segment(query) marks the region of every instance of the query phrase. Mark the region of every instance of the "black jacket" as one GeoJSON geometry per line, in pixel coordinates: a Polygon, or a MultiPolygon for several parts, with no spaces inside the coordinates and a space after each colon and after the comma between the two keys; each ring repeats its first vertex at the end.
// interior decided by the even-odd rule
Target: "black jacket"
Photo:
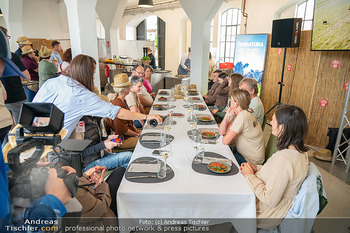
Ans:
{"type": "Polygon", "coordinates": [[[87,140],[92,140],[92,141],[89,145],[83,152],[83,159],[84,167],[91,162],[97,159],[102,157],[101,151],[105,149],[106,149],[100,128],[100,126],[101,118],[89,116],[84,116],[81,120],[85,122],[85,130],[84,139],[87,140]]]}

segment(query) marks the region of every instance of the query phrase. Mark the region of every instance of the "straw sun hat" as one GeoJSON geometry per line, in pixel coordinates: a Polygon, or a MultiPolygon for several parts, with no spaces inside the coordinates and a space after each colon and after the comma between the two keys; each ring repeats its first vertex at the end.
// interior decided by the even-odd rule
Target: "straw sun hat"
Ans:
{"type": "Polygon", "coordinates": [[[330,150],[326,149],[321,149],[318,151],[313,153],[313,156],[316,158],[320,160],[327,161],[332,161],[332,155],[330,150]]]}
{"type": "Polygon", "coordinates": [[[133,85],[129,82],[129,79],[126,73],[121,73],[114,76],[114,81],[111,85],[115,88],[123,88],[128,87],[133,85]]]}
{"type": "Polygon", "coordinates": [[[35,49],[34,51],[30,45],[25,45],[27,46],[22,47],[22,55],[24,55],[28,54],[32,52],[35,52],[35,49]]]}
{"type": "Polygon", "coordinates": [[[24,36],[21,37],[20,36],[16,42],[20,45],[28,45],[32,44],[32,42],[28,40],[28,38],[24,36]]]}
{"type": "Polygon", "coordinates": [[[39,52],[39,56],[43,58],[47,58],[51,56],[52,52],[52,50],[48,48],[44,45],[42,45],[40,50],[39,52]]]}

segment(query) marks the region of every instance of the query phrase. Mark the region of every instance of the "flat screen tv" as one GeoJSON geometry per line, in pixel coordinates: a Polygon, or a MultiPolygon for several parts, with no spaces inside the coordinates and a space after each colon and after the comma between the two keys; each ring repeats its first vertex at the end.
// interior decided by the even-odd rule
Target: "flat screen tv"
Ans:
{"type": "Polygon", "coordinates": [[[311,50],[350,50],[350,0],[315,0],[314,9],[314,15],[312,37],[312,41],[311,50]]]}

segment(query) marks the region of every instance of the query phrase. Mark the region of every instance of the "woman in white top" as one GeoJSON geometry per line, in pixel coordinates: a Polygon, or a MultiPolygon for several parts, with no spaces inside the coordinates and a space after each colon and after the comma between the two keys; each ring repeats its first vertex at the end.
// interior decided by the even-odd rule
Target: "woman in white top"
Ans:
{"type": "Polygon", "coordinates": [[[235,146],[233,146],[232,150],[239,165],[244,162],[249,162],[255,165],[259,165],[263,163],[265,151],[263,133],[260,125],[258,121],[251,113],[251,109],[249,109],[250,99],[249,91],[244,90],[234,90],[230,93],[231,105],[222,122],[219,129],[219,133],[224,136],[222,140],[223,144],[227,145],[231,144],[234,139],[235,141],[235,146]]]}
{"type": "Polygon", "coordinates": [[[280,105],[276,110],[271,122],[272,132],[277,138],[276,144],[278,151],[270,157],[263,166],[255,166],[249,163],[242,163],[240,170],[245,177],[256,196],[256,213],[258,220],[257,224],[258,228],[270,229],[278,226],[291,208],[294,198],[299,191],[301,185],[307,175],[309,163],[307,153],[307,148],[304,143],[308,128],[307,123],[307,119],[305,113],[298,107],[290,105],[280,105]]]}
{"type": "Polygon", "coordinates": [[[54,103],[61,111],[65,113],[64,120],[64,124],[63,128],[68,130],[66,138],[69,137],[81,118],[84,116],[90,116],[107,117],[113,120],[116,117],[128,120],[141,120],[156,119],[160,122],[162,121],[161,117],[155,114],[147,115],[140,113],[132,112],[114,105],[103,100],[93,92],[94,86],[93,81],[96,68],[96,61],[90,56],[80,54],[74,57],[67,70],[67,75],[61,75],[57,78],[51,79],[44,83],[32,102],[47,102],[54,103]]]}

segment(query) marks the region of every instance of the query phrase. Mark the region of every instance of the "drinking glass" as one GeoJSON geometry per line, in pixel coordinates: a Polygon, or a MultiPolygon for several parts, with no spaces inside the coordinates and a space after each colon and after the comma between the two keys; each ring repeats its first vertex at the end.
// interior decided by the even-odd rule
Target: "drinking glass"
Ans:
{"type": "Polygon", "coordinates": [[[172,157],[172,152],[173,154],[171,143],[168,144],[160,150],[160,154],[164,160],[165,165],[166,169],[166,171],[168,174],[171,170],[171,169],[167,167],[167,160],[171,155],[172,157]]]}
{"type": "Polygon", "coordinates": [[[165,130],[161,132],[160,133],[160,148],[161,148],[165,147],[167,143],[167,139],[165,130]]]}
{"type": "Polygon", "coordinates": [[[194,136],[197,130],[197,118],[195,114],[194,115],[192,111],[189,118],[189,123],[191,127],[192,130],[191,131],[192,138],[194,136]]]}
{"type": "Polygon", "coordinates": [[[167,117],[164,121],[163,123],[164,127],[165,132],[166,130],[166,134],[169,134],[169,130],[170,131],[172,126],[172,122],[171,118],[167,117]]]}
{"type": "Polygon", "coordinates": [[[164,159],[157,159],[157,167],[158,165],[157,177],[160,179],[162,179],[166,177],[166,173],[167,169],[166,170],[166,165],[165,161],[162,160],[164,159]]]}
{"type": "Polygon", "coordinates": [[[195,156],[193,162],[195,164],[199,164],[201,163],[204,156],[205,149],[204,145],[201,140],[201,133],[199,132],[197,132],[194,136],[193,138],[192,145],[195,151],[195,156]]]}

